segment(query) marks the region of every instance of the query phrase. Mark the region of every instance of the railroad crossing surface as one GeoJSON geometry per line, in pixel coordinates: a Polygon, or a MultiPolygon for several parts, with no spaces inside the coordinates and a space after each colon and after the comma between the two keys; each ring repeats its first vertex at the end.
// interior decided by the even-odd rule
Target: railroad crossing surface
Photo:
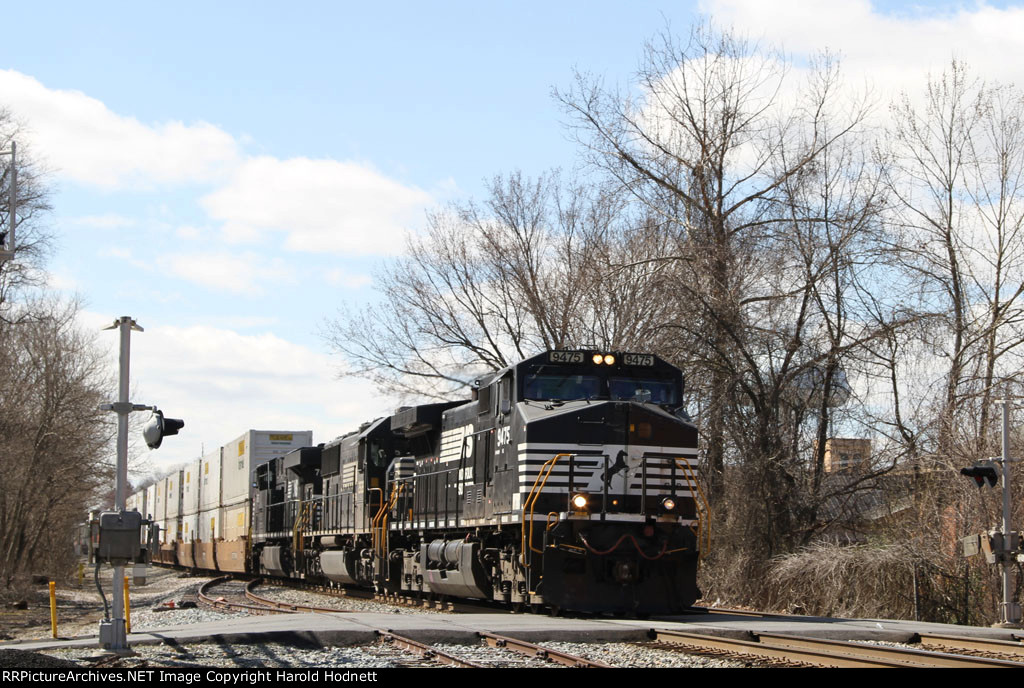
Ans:
{"type": "MultiPolygon", "coordinates": [[[[300,641],[322,645],[346,645],[372,642],[380,631],[388,631],[426,643],[454,643],[475,642],[480,630],[528,641],[625,642],[646,640],[652,628],[699,634],[745,639],[750,633],[781,634],[841,640],[875,640],[907,642],[919,634],[945,634],[1012,641],[1023,631],[894,620],[777,616],[756,616],[715,612],[711,613],[647,619],[567,618],[522,614],[411,615],[391,613],[309,613],[237,618],[150,630],[128,635],[129,645],[178,644],[212,642],[237,644],[300,641]]],[[[0,647],[34,650],[97,646],[97,637],[69,638],[0,643],[0,647]]]]}

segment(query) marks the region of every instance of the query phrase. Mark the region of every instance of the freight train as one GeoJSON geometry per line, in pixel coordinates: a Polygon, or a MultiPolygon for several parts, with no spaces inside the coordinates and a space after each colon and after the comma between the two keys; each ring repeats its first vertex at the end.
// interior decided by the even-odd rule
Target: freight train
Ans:
{"type": "Polygon", "coordinates": [[[683,409],[683,377],[680,370],[655,355],[584,350],[556,350],[539,354],[476,380],[469,400],[404,407],[329,442],[313,446],[310,432],[252,431],[133,496],[128,504],[161,526],[160,544],[152,545],[154,561],[186,567],[301,579],[330,585],[368,586],[383,595],[494,600],[518,608],[643,615],[679,612],[698,599],[697,564],[707,546],[707,512],[697,475],[697,430],[683,409]]]}

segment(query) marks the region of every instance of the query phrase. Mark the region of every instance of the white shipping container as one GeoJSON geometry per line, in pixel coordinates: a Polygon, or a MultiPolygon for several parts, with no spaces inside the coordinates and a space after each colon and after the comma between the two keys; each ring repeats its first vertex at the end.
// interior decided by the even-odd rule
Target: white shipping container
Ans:
{"type": "Polygon", "coordinates": [[[204,511],[219,508],[221,501],[222,448],[218,448],[203,457],[201,461],[199,510],[204,511]]]}
{"type": "Polygon", "coordinates": [[[221,484],[222,506],[231,507],[246,501],[249,497],[252,471],[256,467],[275,457],[282,456],[291,450],[312,445],[312,431],[279,431],[249,430],[237,439],[224,445],[222,449],[222,480],[221,484]]]}
{"type": "Polygon", "coordinates": [[[155,496],[156,492],[156,485],[153,484],[146,488],[146,511],[142,513],[144,517],[151,520],[155,520],[156,516],[155,512],[156,506],[155,496]]]}
{"type": "Polygon", "coordinates": [[[183,472],[182,483],[182,516],[193,516],[197,514],[199,510],[200,496],[200,475],[202,459],[198,459],[188,464],[187,464],[183,472]]]}
{"type": "Polygon", "coordinates": [[[164,478],[164,486],[166,498],[166,505],[165,518],[170,519],[177,519],[181,514],[182,505],[181,498],[181,479],[184,475],[184,471],[175,471],[164,478]]]}
{"type": "Polygon", "coordinates": [[[220,519],[220,509],[218,508],[200,510],[199,514],[198,525],[199,539],[204,542],[211,542],[220,536],[218,528],[220,519]]]}
{"type": "Polygon", "coordinates": [[[198,511],[190,515],[182,516],[182,541],[189,544],[198,538],[199,522],[199,514],[198,511]]]}
{"type": "Polygon", "coordinates": [[[163,479],[159,479],[154,485],[154,502],[153,518],[158,521],[162,521],[166,516],[165,484],[163,479]]]}
{"type": "Polygon", "coordinates": [[[154,505],[153,518],[160,526],[160,534],[159,541],[162,543],[166,542],[166,536],[165,527],[166,523],[165,494],[166,485],[164,480],[160,479],[153,485],[154,493],[153,501],[154,505]]]}
{"type": "Polygon", "coordinates": [[[248,527],[249,523],[248,504],[244,503],[231,507],[226,507],[222,508],[221,525],[221,536],[223,540],[228,541],[236,540],[242,537],[248,536],[248,527]]]}
{"type": "Polygon", "coordinates": [[[141,514],[141,504],[142,500],[138,492],[134,492],[125,498],[125,509],[128,511],[139,511],[141,514]]]}

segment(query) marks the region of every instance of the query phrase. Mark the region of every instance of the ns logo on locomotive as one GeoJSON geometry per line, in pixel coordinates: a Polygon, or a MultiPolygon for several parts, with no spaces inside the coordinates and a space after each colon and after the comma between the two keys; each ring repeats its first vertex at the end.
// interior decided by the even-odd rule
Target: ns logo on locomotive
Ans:
{"type": "Polygon", "coordinates": [[[681,611],[697,600],[696,570],[707,531],[697,476],[697,430],[682,408],[683,378],[680,370],[655,355],[590,351],[548,351],[476,380],[471,400],[404,407],[325,444],[297,449],[253,468],[245,559],[248,572],[371,587],[382,594],[460,597],[494,600],[513,605],[590,612],[653,614],[681,611]]]}

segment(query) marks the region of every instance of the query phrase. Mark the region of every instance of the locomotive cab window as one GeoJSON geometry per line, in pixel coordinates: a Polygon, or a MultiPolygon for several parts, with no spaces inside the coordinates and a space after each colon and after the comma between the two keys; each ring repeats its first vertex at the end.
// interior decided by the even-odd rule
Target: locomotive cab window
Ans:
{"type": "Polygon", "coordinates": [[[620,378],[614,377],[609,380],[610,396],[612,400],[620,400],[649,402],[662,405],[675,405],[679,403],[678,385],[674,381],[639,378],[620,378]]]}
{"type": "Polygon", "coordinates": [[[545,370],[542,372],[528,373],[525,378],[523,386],[523,395],[524,399],[565,401],[595,399],[603,397],[601,379],[597,376],[568,373],[562,374],[556,371],[545,370]]]}

